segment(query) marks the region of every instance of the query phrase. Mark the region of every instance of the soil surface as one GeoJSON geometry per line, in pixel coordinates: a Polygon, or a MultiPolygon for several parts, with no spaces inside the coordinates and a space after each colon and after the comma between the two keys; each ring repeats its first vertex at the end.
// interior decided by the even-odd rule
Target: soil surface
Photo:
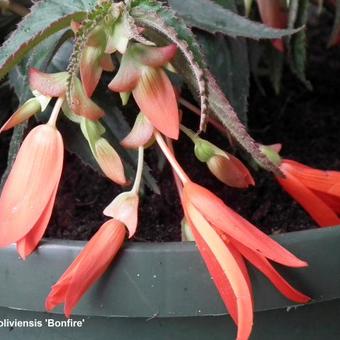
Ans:
{"type": "MultiPolygon", "coordinates": [[[[338,140],[340,128],[340,103],[339,99],[340,79],[340,48],[326,49],[331,18],[326,15],[320,19],[325,32],[314,29],[309,30],[309,58],[307,75],[314,88],[313,92],[308,91],[290,72],[287,67],[283,81],[282,92],[278,97],[265,85],[267,95],[263,96],[253,85],[249,104],[249,131],[254,138],[265,144],[283,143],[282,155],[286,158],[294,159],[316,168],[340,170],[340,148],[338,140]]],[[[180,162],[194,180],[212,190],[235,210],[268,234],[314,228],[315,224],[303,210],[278,185],[272,175],[262,171],[251,170],[256,182],[256,187],[246,190],[231,189],[223,185],[212,176],[204,165],[195,159],[192,145],[184,135],[175,146],[176,154],[180,162]]],[[[107,218],[102,215],[103,208],[122,190],[82,164],[76,156],[66,153],[64,171],[52,219],[47,231],[47,237],[74,239],[89,239],[107,218]]],[[[154,194],[147,189],[141,200],[139,215],[139,229],[135,241],[180,241],[180,222],[183,215],[170,169],[167,163],[161,171],[157,165],[157,159],[154,146],[147,151],[147,160],[160,187],[161,195],[154,194]]],[[[0,90],[0,119],[8,115],[15,107],[8,102],[8,91],[5,87],[0,90]]],[[[0,139],[0,175],[4,171],[6,163],[6,153],[11,133],[4,133],[0,139]]],[[[207,137],[224,149],[228,149],[228,143],[217,134],[213,129],[209,128],[207,137]]],[[[184,113],[185,124],[197,126],[199,120],[190,113],[184,113]]]]}

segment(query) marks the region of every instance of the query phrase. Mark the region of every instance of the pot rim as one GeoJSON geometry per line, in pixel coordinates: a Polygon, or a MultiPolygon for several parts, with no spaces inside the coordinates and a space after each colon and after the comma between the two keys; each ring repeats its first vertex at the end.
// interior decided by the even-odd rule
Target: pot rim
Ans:
{"type": "MultiPolygon", "coordinates": [[[[147,243],[127,242],[112,266],[99,282],[87,293],[74,311],[74,315],[81,315],[111,317],[184,317],[222,315],[227,313],[225,308],[207,271],[194,243],[190,242],[147,243]]],[[[51,285],[55,283],[60,276],[84,246],[85,241],[77,241],[44,239],[36,252],[23,262],[18,256],[14,245],[0,250],[0,288],[2,293],[0,297],[0,306],[10,308],[41,312],[45,311],[44,300],[48,293],[51,285]]],[[[313,298],[312,304],[340,298],[340,228],[329,227],[288,233],[272,236],[277,241],[310,264],[308,268],[293,269],[276,266],[286,279],[298,289],[313,298]]],[[[298,306],[281,296],[262,274],[249,265],[249,271],[253,284],[255,299],[255,311],[263,311],[284,308],[288,309],[298,306]]],[[[62,313],[62,309],[58,308],[55,313],[62,313]]]]}

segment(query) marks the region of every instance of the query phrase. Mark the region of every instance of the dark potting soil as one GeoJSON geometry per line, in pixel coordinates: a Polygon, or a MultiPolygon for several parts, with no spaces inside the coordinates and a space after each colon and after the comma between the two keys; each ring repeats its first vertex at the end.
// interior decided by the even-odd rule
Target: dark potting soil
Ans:
{"type": "MultiPolygon", "coordinates": [[[[286,158],[294,159],[316,168],[340,170],[340,149],[338,138],[340,127],[340,103],[339,99],[340,81],[340,48],[326,49],[331,18],[326,15],[319,20],[325,21],[320,25],[325,32],[315,29],[309,30],[309,59],[307,75],[314,88],[313,92],[308,91],[290,72],[287,67],[284,73],[282,92],[278,97],[265,85],[268,95],[264,96],[253,86],[249,103],[249,131],[254,138],[264,144],[283,143],[282,155],[286,158]]],[[[316,225],[298,204],[291,199],[278,185],[272,175],[260,170],[251,170],[256,182],[256,187],[245,190],[232,189],[223,185],[212,176],[204,165],[195,159],[192,145],[184,135],[175,146],[176,155],[181,163],[192,179],[212,190],[235,210],[268,234],[312,228],[316,225]]],[[[89,239],[106,219],[101,212],[122,189],[111,183],[86,166],[74,155],[66,153],[64,171],[52,219],[47,231],[47,237],[71,239],[89,239]]],[[[139,213],[139,228],[135,241],[180,241],[180,223],[183,215],[170,168],[166,163],[162,170],[158,169],[154,146],[147,153],[147,160],[160,187],[161,195],[157,195],[146,189],[141,201],[139,213]]],[[[6,154],[10,133],[5,133],[0,140],[0,174],[5,170],[6,154]]],[[[228,142],[221,137],[210,127],[206,136],[223,148],[228,149],[228,142]]],[[[186,111],[184,119],[186,124],[196,126],[198,122],[197,118],[186,111]]],[[[0,109],[2,113],[8,113],[8,105],[0,90],[0,109]]]]}

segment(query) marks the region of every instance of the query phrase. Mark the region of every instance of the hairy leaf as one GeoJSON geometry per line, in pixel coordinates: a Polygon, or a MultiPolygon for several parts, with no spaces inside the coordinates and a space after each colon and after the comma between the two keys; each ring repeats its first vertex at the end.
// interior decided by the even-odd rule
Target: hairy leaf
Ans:
{"type": "MultiPolygon", "coordinates": [[[[306,33],[305,28],[289,39],[289,63],[292,70],[296,75],[305,85],[308,89],[312,89],[311,83],[307,80],[305,72],[306,64],[306,33]]],[[[291,28],[295,27],[299,27],[306,24],[308,17],[309,0],[292,0],[290,4],[289,24],[291,28]]]]}
{"type": "Polygon", "coordinates": [[[209,0],[168,0],[168,2],[173,9],[184,19],[189,26],[196,27],[209,32],[214,33],[218,32],[223,33],[232,37],[245,37],[255,39],[271,39],[280,38],[284,36],[292,34],[298,31],[300,29],[277,29],[271,28],[243,17],[209,0]]]}
{"type": "Polygon", "coordinates": [[[11,69],[23,59],[26,54],[46,38],[59,31],[65,28],[70,24],[71,20],[80,20],[84,18],[87,12],[94,4],[96,0],[75,0],[71,1],[65,0],[42,0],[34,4],[31,8],[31,13],[26,16],[7,40],[0,48],[0,79],[6,75],[11,69]]]}

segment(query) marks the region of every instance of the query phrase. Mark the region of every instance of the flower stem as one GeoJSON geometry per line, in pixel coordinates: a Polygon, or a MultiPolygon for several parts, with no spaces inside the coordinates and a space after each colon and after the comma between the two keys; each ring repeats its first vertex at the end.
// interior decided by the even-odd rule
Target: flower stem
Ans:
{"type": "Polygon", "coordinates": [[[154,134],[157,142],[160,147],[162,151],[177,174],[182,182],[184,184],[190,181],[189,177],[186,174],[182,168],[177,161],[175,157],[171,151],[168,147],[160,133],[157,130],[154,134]]]}
{"type": "Polygon", "coordinates": [[[197,138],[197,133],[196,135],[193,131],[181,124],[180,126],[180,130],[195,143],[195,139],[197,138]]]}
{"type": "MultiPolygon", "coordinates": [[[[180,104],[197,115],[200,116],[201,114],[201,110],[191,103],[183,98],[180,98],[179,101],[180,104]]],[[[207,121],[213,126],[220,132],[224,135],[226,134],[226,129],[220,124],[215,120],[208,116],[207,121]]]]}
{"type": "MultiPolygon", "coordinates": [[[[175,170],[172,167],[172,171],[173,173],[174,179],[179,196],[182,201],[182,198],[183,186],[181,181],[175,170]]],[[[166,144],[167,142],[168,147],[174,156],[175,152],[174,154],[173,144],[171,139],[167,137],[166,140],[166,144]]]]}
{"type": "Polygon", "coordinates": [[[138,149],[138,162],[136,174],[133,186],[131,190],[132,193],[138,194],[140,187],[142,177],[144,162],[144,147],[142,146],[141,145],[138,149]]]}
{"type": "Polygon", "coordinates": [[[59,97],[56,102],[50,117],[48,123],[50,126],[54,127],[56,126],[56,122],[60,111],[65,98],[63,97],[59,97]]]}

